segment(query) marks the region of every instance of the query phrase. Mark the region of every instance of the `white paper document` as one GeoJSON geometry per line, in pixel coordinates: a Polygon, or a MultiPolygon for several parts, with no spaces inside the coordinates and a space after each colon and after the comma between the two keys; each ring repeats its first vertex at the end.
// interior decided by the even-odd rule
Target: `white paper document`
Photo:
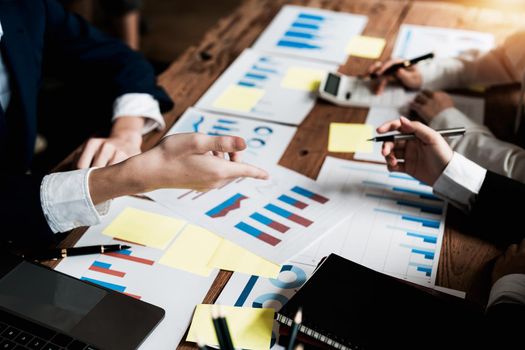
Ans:
{"type": "Polygon", "coordinates": [[[159,190],[148,193],[149,197],[171,209],[176,213],[262,257],[274,263],[281,264],[293,257],[319,239],[339,222],[353,212],[348,207],[342,208],[340,199],[336,190],[319,186],[316,182],[300,174],[279,166],[267,166],[266,170],[270,173],[270,180],[258,180],[247,178],[240,178],[229,183],[220,188],[204,192],[196,192],[189,190],[159,190]]]}
{"type": "Polygon", "coordinates": [[[295,133],[297,129],[296,127],[282,125],[265,121],[258,121],[236,117],[225,114],[219,114],[201,111],[194,108],[189,108],[179,119],[172,128],[168,131],[167,135],[182,133],[187,133],[196,132],[214,136],[227,135],[239,136],[245,140],[247,147],[242,153],[242,161],[251,164],[277,164],[295,133]]]}
{"type": "Polygon", "coordinates": [[[467,53],[472,50],[477,50],[481,52],[486,52],[493,48],[495,44],[495,40],[493,34],[473,31],[435,27],[403,24],[400,28],[392,55],[392,57],[410,59],[432,52],[438,57],[456,57],[467,53]]]}
{"type": "Polygon", "coordinates": [[[316,92],[323,77],[328,71],[337,70],[337,65],[326,63],[321,63],[262,53],[248,48],[237,58],[197,102],[196,107],[202,110],[224,113],[285,124],[296,125],[300,124],[314,106],[316,98],[316,92]]]}
{"type": "MultiPolygon", "coordinates": [[[[190,323],[195,305],[201,303],[217,275],[217,271],[213,272],[206,278],[157,263],[164,254],[164,250],[146,247],[135,244],[124,243],[132,246],[131,250],[114,253],[78,256],[66,258],[57,266],[56,270],[80,279],[86,280],[123,293],[158,306],[164,309],[166,313],[164,318],[140,347],[140,349],[163,350],[175,349],[182,339],[190,323]]],[[[81,246],[105,244],[123,244],[123,241],[117,241],[101,232],[125,209],[132,208],[168,216],[174,216],[169,210],[153,202],[129,197],[123,197],[112,201],[110,212],[103,218],[101,224],[90,227],[75,246],[81,246]]]]}
{"type": "Polygon", "coordinates": [[[368,21],[366,16],[298,6],[285,5],[262,34],[254,45],[256,49],[274,53],[292,55],[337,63],[344,63],[348,55],[347,50],[350,41],[353,37],[362,33],[368,21]]]}
{"type": "Polygon", "coordinates": [[[445,224],[446,204],[433,195],[430,187],[405,174],[388,172],[386,166],[361,163],[327,157],[317,181],[322,185],[338,188],[348,202],[348,206],[354,210],[354,215],[328,234],[317,244],[297,257],[293,261],[317,265],[321,258],[333,252],[377,271],[429,287],[434,287],[445,224]]]}

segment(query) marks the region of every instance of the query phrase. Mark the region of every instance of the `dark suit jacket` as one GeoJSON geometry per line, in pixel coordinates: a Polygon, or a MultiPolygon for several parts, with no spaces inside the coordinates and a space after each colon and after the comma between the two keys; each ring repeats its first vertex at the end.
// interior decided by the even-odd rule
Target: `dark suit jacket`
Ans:
{"type": "MultiPolygon", "coordinates": [[[[163,112],[173,107],[170,99],[162,89],[156,85],[156,79],[153,69],[141,55],[129,49],[122,43],[103,34],[76,15],[66,12],[56,0],[0,0],[0,20],[4,33],[0,43],[1,53],[9,73],[12,96],[8,109],[4,111],[0,110],[0,155],[2,171],[0,177],[0,200],[2,229],[0,239],[16,240],[25,245],[53,237],[44,218],[40,205],[39,192],[41,178],[25,175],[31,163],[36,135],[37,117],[37,99],[41,81],[43,61],[51,61],[61,69],[62,75],[87,78],[100,82],[114,99],[125,93],[148,93],[158,100],[163,112]]],[[[97,92],[93,90],[93,98],[97,97],[97,92]]]]}
{"type": "Polygon", "coordinates": [[[525,184],[497,174],[487,171],[487,174],[479,193],[473,206],[470,218],[475,228],[476,234],[505,248],[512,243],[519,243],[525,236],[525,227],[521,222],[522,216],[525,216],[525,206],[521,200],[525,198],[525,184]]]}

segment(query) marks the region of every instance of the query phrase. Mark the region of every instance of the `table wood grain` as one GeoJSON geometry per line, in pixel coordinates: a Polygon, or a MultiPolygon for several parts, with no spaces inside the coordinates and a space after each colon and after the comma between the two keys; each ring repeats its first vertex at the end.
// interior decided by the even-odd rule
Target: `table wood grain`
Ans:
{"type": "MultiPolygon", "coordinates": [[[[422,2],[406,0],[359,0],[355,1],[335,0],[246,0],[240,7],[209,30],[198,44],[189,48],[159,77],[159,81],[176,103],[175,109],[164,115],[169,129],[187,108],[193,105],[243,50],[251,45],[284,4],[293,4],[368,15],[369,20],[363,34],[387,38],[387,44],[381,59],[385,59],[390,56],[400,24],[406,23],[493,32],[499,43],[522,23],[523,12],[503,12],[492,9],[485,9],[438,2],[422,2]]],[[[500,253],[496,247],[475,237],[475,233],[468,233],[464,226],[465,216],[456,209],[450,207],[447,214],[446,225],[437,278],[437,285],[469,292],[468,297],[475,302],[484,303],[488,290],[488,263],[500,253]]],[[[351,160],[354,154],[331,153],[327,151],[328,126],[332,122],[364,122],[367,112],[366,108],[343,108],[319,101],[301,125],[282,158],[280,164],[315,179],[327,155],[351,160]]],[[[501,138],[510,139],[517,102],[517,86],[491,88],[481,95],[486,98],[486,124],[501,138]]],[[[372,61],[367,59],[352,57],[339,68],[340,72],[354,75],[363,74],[372,61]]],[[[230,277],[230,272],[222,271],[202,302],[213,303],[230,277]]],[[[159,141],[163,133],[158,132],[147,135],[142,148],[149,149],[159,141]]],[[[85,230],[78,229],[63,242],[63,246],[72,246],[85,230]]],[[[182,342],[178,349],[196,349],[193,344],[182,342]]]]}

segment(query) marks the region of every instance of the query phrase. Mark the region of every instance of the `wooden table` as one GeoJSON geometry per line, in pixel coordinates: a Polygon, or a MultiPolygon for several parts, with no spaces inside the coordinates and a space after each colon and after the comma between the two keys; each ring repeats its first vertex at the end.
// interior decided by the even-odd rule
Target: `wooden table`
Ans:
{"type": "MultiPolygon", "coordinates": [[[[213,28],[208,31],[200,43],[191,47],[184,53],[159,77],[159,81],[176,103],[176,107],[165,116],[169,128],[186,109],[194,104],[241,52],[252,44],[284,4],[294,4],[367,15],[369,19],[364,34],[386,38],[388,43],[381,58],[386,60],[390,55],[401,23],[490,31],[496,35],[498,43],[507,35],[520,26],[523,20],[523,14],[462,6],[448,3],[401,0],[330,0],[247,0],[229,16],[220,20],[213,28]]],[[[462,231],[463,214],[451,207],[447,216],[446,227],[438,270],[437,285],[469,292],[468,298],[483,303],[488,289],[488,275],[487,262],[499,254],[499,249],[462,231]]],[[[352,159],[352,154],[329,154],[327,150],[328,125],[332,122],[365,122],[367,108],[342,108],[319,101],[302,124],[281,160],[280,164],[315,179],[327,155],[348,159],[352,159]]],[[[492,88],[484,94],[487,100],[486,122],[501,138],[509,138],[517,101],[516,87],[492,88]]],[[[339,70],[344,73],[354,75],[364,73],[371,60],[351,57],[339,70]]],[[[203,302],[213,303],[232,274],[222,270],[203,302]]],[[[144,144],[145,149],[152,148],[162,136],[161,132],[147,135],[144,144]]],[[[82,231],[76,231],[63,245],[70,245],[78,239],[82,231]]],[[[182,343],[180,349],[195,348],[193,344],[182,343]]]]}

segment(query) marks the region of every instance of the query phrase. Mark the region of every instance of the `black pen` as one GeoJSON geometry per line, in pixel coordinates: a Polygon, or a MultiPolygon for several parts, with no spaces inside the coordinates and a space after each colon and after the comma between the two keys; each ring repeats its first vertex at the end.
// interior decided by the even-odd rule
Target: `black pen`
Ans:
{"type": "Polygon", "coordinates": [[[109,252],[113,252],[123,250],[131,248],[131,246],[119,244],[113,244],[111,245],[97,245],[77,247],[67,248],[59,248],[42,251],[38,251],[33,253],[28,254],[24,257],[34,260],[54,260],[64,258],[68,256],[73,256],[93,254],[100,254],[109,252]]]}
{"type": "MultiPolygon", "coordinates": [[[[375,137],[366,141],[381,142],[390,141],[407,140],[416,138],[415,134],[412,133],[408,134],[404,134],[399,133],[395,134],[390,134],[382,136],[375,137]]],[[[459,127],[455,128],[434,130],[444,137],[449,137],[463,135],[467,129],[464,127],[459,127]]]]}
{"type": "Polygon", "coordinates": [[[407,68],[423,60],[430,59],[434,57],[434,53],[428,53],[426,54],[409,60],[405,60],[401,62],[394,64],[388,68],[381,74],[380,75],[376,73],[371,73],[370,76],[371,79],[376,79],[380,77],[381,76],[386,76],[394,74],[397,70],[403,68],[407,68]]]}
{"type": "Polygon", "coordinates": [[[219,304],[219,318],[218,320],[220,324],[222,330],[225,343],[225,349],[228,350],[233,350],[235,349],[233,343],[229,329],[226,318],[224,312],[220,306],[219,304]]]}
{"type": "Polygon", "coordinates": [[[295,339],[296,339],[300,325],[302,322],[302,310],[303,309],[299,308],[293,320],[291,327],[290,337],[288,345],[287,350],[293,350],[294,348],[295,339]]]}
{"type": "Polygon", "coordinates": [[[226,350],[228,349],[226,343],[224,332],[221,322],[219,320],[220,316],[216,305],[211,307],[212,320],[214,328],[219,345],[219,349],[222,350],[226,350]]]}

